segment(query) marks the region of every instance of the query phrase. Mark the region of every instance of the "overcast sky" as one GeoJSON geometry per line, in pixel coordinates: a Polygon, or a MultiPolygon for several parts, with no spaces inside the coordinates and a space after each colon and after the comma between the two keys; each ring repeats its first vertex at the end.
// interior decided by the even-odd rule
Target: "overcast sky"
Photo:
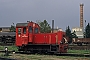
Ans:
{"type": "Polygon", "coordinates": [[[55,27],[59,26],[58,27],[63,29],[64,30],[66,29],[66,25],[67,27],[69,24],[70,28],[75,27],[79,27],[80,23],[79,25],[80,19],[80,3],[83,3],[84,5],[84,20],[86,20],[88,24],[89,22],[90,24],[90,0],[0,0],[0,27],[10,26],[12,23],[13,21],[16,25],[16,23],[21,22],[26,22],[28,20],[36,22],[36,20],[41,20],[39,21],[47,20],[51,27],[51,24],[53,19],[55,24],[54,28],[55,27]]]}

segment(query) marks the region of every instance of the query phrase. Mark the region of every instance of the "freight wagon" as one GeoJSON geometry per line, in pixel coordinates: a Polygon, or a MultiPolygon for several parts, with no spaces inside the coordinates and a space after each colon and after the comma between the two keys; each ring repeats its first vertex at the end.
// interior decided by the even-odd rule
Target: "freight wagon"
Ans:
{"type": "Polygon", "coordinates": [[[90,38],[73,38],[72,43],[79,45],[86,44],[90,44],[90,38]]]}
{"type": "Polygon", "coordinates": [[[0,32],[0,41],[1,43],[10,44],[8,43],[13,44],[15,43],[15,34],[16,36],[15,32],[0,32]]]}

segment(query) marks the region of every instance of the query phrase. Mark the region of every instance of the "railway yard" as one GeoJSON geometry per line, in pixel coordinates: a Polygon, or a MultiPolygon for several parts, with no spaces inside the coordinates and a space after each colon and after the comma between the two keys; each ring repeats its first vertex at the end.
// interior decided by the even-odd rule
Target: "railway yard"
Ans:
{"type": "MultiPolygon", "coordinates": [[[[12,60],[16,59],[17,60],[90,60],[90,49],[84,49],[83,47],[79,49],[78,47],[78,49],[72,48],[69,47],[68,52],[68,53],[63,54],[65,53],[61,54],[53,54],[55,55],[49,54],[50,55],[46,54],[48,55],[44,54],[34,54],[28,53],[18,52],[17,47],[14,45],[9,45],[11,44],[7,45],[4,45],[0,46],[0,54],[1,60],[5,60],[6,57],[7,60],[11,59],[12,60]],[[4,48],[7,47],[8,47],[9,52],[9,56],[4,56],[5,52],[4,54],[4,48]],[[12,51],[15,50],[16,52],[14,55],[12,51]]],[[[71,44],[70,46],[72,46],[71,44]]]]}
{"type": "Polygon", "coordinates": [[[44,54],[36,54],[38,53],[34,54],[29,53],[31,52],[26,53],[24,52],[20,52],[18,51],[16,46],[15,45],[15,33],[11,33],[7,34],[9,33],[4,33],[2,37],[0,34],[0,59],[2,60],[6,60],[4,59],[8,60],[12,59],[10,60],[90,60],[90,44],[84,44],[80,45],[76,44],[73,43],[68,45],[68,52],[66,53],[58,54],[60,53],[56,54],[46,54],[48,55],[44,54]],[[5,53],[4,48],[7,47],[8,47],[9,55],[8,56],[4,56],[5,53]],[[13,54],[13,50],[15,50],[15,54],[13,54]],[[7,35],[4,35],[5,34],[7,35]]]}
{"type": "Polygon", "coordinates": [[[88,38],[81,38],[73,39],[71,43],[72,44],[68,44],[69,39],[66,35],[65,32],[61,31],[57,31],[56,33],[40,33],[39,31],[39,27],[40,29],[39,25],[31,21],[32,22],[26,23],[18,23],[16,26],[16,32],[1,32],[0,35],[0,56],[1,60],[90,60],[90,38],[86,39],[88,38]]]}
{"type": "Polygon", "coordinates": [[[89,17],[89,3],[90,1],[86,2],[87,1],[65,1],[61,0],[56,1],[56,0],[51,1],[47,0],[48,1],[44,0],[46,1],[0,1],[1,5],[0,6],[1,7],[0,12],[1,12],[0,17],[1,15],[0,21],[1,19],[0,28],[0,60],[90,60],[90,21],[88,15],[89,17]],[[79,17],[77,13],[78,9],[77,5],[80,4],[80,12],[79,10],[80,15],[79,17]],[[81,25],[79,27],[78,25],[78,18],[80,18],[79,24],[81,25]],[[85,11],[84,8],[84,4],[85,6],[85,11]],[[52,22],[49,21],[53,20],[52,21],[52,22]],[[88,11],[87,9],[88,7],[88,11]],[[54,22],[55,20],[55,24],[54,22]],[[65,28],[66,26],[66,30],[65,28]],[[84,12],[86,13],[83,13],[84,12]],[[25,21],[27,22],[24,22],[25,21]]]}

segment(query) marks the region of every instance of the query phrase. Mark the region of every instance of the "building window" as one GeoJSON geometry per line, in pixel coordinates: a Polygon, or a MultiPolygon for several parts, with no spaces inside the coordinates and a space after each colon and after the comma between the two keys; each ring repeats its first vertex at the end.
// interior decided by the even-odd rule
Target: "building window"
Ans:
{"type": "Polygon", "coordinates": [[[2,28],[0,28],[0,32],[2,32],[2,28]]]}

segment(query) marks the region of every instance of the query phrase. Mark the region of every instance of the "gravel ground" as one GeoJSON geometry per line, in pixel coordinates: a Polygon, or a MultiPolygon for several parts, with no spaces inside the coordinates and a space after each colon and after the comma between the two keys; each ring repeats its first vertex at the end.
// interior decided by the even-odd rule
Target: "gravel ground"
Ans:
{"type": "MultiPolygon", "coordinates": [[[[32,54],[27,54],[29,55],[25,54],[9,54],[9,56],[4,56],[4,53],[0,53],[0,57],[7,58],[11,59],[15,60],[13,59],[20,60],[90,60],[90,58],[88,57],[76,57],[66,56],[62,56],[50,55],[42,55],[34,54],[36,55],[32,54]]],[[[9,59],[5,59],[7,60],[9,59]]],[[[0,60],[1,60],[1,59],[0,58],[0,60]]]]}

